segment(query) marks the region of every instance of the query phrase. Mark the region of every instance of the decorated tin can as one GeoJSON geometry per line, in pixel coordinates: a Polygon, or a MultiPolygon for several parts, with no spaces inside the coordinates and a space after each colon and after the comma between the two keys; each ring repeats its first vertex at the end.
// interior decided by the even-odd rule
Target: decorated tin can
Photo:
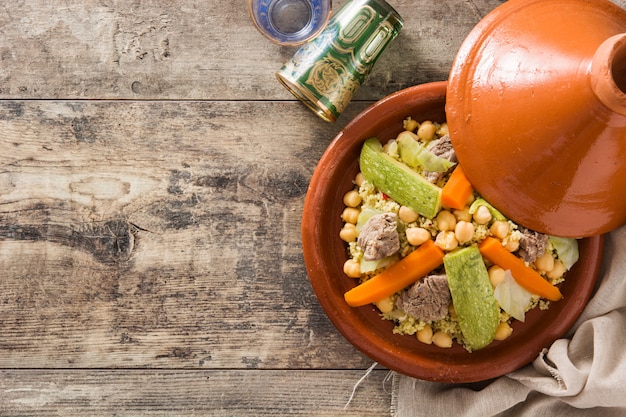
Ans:
{"type": "Polygon", "coordinates": [[[347,3],[332,17],[324,30],[317,38],[302,46],[295,54],[276,74],[277,78],[286,88],[325,121],[333,122],[338,118],[371,71],[376,61],[385,48],[399,33],[403,25],[403,21],[399,14],[384,0],[352,0],[347,3]]]}

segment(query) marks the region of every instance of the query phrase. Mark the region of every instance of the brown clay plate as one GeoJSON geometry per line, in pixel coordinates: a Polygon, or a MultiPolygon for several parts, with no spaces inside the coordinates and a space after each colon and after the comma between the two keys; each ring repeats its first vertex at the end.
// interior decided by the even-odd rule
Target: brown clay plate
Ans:
{"type": "Polygon", "coordinates": [[[524,366],[536,358],[540,351],[565,334],[577,319],[590,297],[596,281],[601,260],[603,236],[588,237],[579,242],[580,259],[568,274],[560,288],[564,298],[545,311],[534,309],[526,315],[526,322],[513,322],[513,334],[505,341],[495,341],[486,348],[470,353],[455,343],[452,348],[445,349],[420,343],[414,336],[392,334],[393,323],[380,318],[379,312],[373,305],[356,308],[349,307],[344,301],[343,294],[356,285],[357,281],[344,275],[342,267],[348,255],[345,244],[338,236],[342,226],[343,194],[352,188],[352,181],[358,170],[358,158],[363,141],[376,135],[382,142],[396,136],[402,130],[402,122],[408,115],[417,120],[445,121],[446,82],[436,82],[411,87],[390,95],[366,109],[347,125],[334,139],[322,157],[313,175],[303,208],[302,237],[305,264],[312,287],[321,305],[332,322],[342,335],[360,351],[382,365],[403,374],[425,380],[455,383],[482,381],[500,376],[524,366]]]}

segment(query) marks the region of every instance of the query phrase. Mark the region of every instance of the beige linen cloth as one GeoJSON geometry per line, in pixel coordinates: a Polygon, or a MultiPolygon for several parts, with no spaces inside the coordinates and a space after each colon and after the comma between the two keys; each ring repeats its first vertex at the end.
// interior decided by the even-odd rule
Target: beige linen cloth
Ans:
{"type": "Polygon", "coordinates": [[[511,417],[515,416],[550,417],[619,417],[626,417],[626,225],[607,234],[598,287],[584,311],[567,335],[555,342],[528,366],[487,383],[462,386],[458,385],[426,382],[394,373],[391,410],[392,417],[511,417]]]}

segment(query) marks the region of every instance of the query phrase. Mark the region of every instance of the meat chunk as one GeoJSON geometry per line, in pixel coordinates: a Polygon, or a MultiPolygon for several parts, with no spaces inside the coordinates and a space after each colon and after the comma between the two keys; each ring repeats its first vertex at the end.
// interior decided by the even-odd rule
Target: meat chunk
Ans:
{"type": "Polygon", "coordinates": [[[404,291],[396,300],[396,307],[414,317],[425,321],[438,320],[445,318],[448,313],[448,307],[451,301],[451,297],[446,274],[440,275],[432,275],[428,276],[414,284],[404,291]]]}
{"type": "Polygon", "coordinates": [[[400,244],[399,235],[397,231],[397,215],[394,213],[382,213],[372,217],[365,223],[361,229],[357,242],[359,246],[364,252],[364,260],[379,260],[398,252],[400,248],[400,244]]]}
{"type": "Polygon", "coordinates": [[[519,230],[521,233],[519,253],[522,258],[527,262],[531,263],[544,254],[548,244],[548,236],[544,234],[530,230],[520,226],[519,230]]]}
{"type": "Polygon", "coordinates": [[[445,135],[440,138],[431,142],[428,147],[428,150],[437,156],[448,160],[452,162],[456,162],[457,160],[455,152],[450,139],[450,135],[445,135]]]}
{"type": "MultiPolygon", "coordinates": [[[[448,160],[452,162],[457,162],[457,158],[448,134],[439,139],[431,142],[428,148],[428,150],[437,156],[448,160]]],[[[438,182],[447,172],[443,172],[425,171],[423,174],[429,182],[434,183],[438,182]]]]}

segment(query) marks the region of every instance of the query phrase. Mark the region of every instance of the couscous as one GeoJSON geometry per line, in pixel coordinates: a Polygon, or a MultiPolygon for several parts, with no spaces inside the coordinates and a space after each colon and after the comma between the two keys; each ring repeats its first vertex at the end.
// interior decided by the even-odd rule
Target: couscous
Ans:
{"type": "Polygon", "coordinates": [[[560,294],[557,287],[578,257],[577,240],[549,236],[526,229],[508,219],[473,190],[460,187],[451,197],[446,197],[446,186],[456,172],[461,171],[450,143],[446,123],[422,122],[407,118],[402,133],[382,145],[374,138],[365,143],[361,157],[361,170],[354,179],[354,188],[344,195],[343,226],[338,235],[347,245],[348,259],[344,265],[344,273],[348,278],[359,280],[357,287],[374,278],[386,282],[360,301],[354,301],[353,294],[346,294],[346,302],[356,306],[371,302],[379,309],[382,319],[395,321],[394,333],[416,336],[416,341],[447,348],[455,341],[470,351],[482,348],[494,340],[504,340],[512,334],[511,320],[524,320],[525,312],[535,308],[548,309],[551,300],[558,301],[560,294]],[[369,166],[363,164],[374,156],[378,159],[369,166]],[[417,177],[415,185],[405,184],[417,177]],[[397,273],[405,265],[405,272],[397,273]]]}

